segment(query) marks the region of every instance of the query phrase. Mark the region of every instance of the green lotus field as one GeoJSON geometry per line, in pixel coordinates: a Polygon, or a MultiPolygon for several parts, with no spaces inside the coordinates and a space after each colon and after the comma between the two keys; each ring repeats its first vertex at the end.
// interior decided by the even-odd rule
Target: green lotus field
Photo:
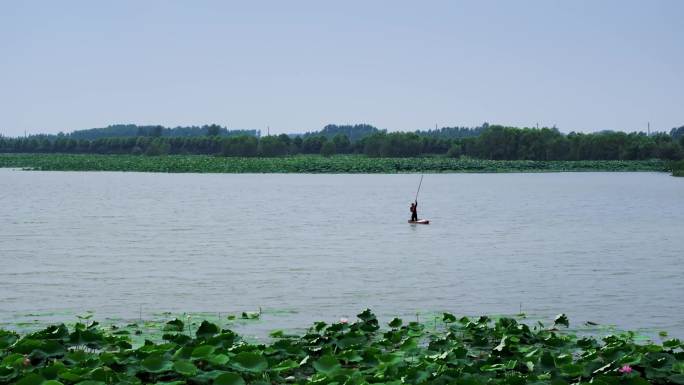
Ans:
{"type": "Polygon", "coordinates": [[[0,331],[0,383],[20,385],[189,384],[239,385],[250,384],[422,384],[505,385],[542,384],[558,385],[587,383],[601,385],[684,384],[684,343],[674,338],[661,342],[635,341],[635,333],[629,332],[604,336],[576,335],[568,331],[569,319],[562,314],[547,325],[540,322],[530,326],[512,318],[459,318],[447,313],[434,322],[405,322],[397,318],[383,326],[371,311],[365,310],[355,322],[344,319],[332,324],[317,322],[301,335],[291,335],[280,331],[272,332],[268,343],[250,343],[232,331],[207,321],[193,327],[176,318],[161,326],[163,337],[149,340],[142,334],[143,343],[134,343],[134,334],[125,328],[105,327],[95,323],[78,323],[71,327],[61,324],[21,336],[11,331],[0,331]]]}
{"type": "Polygon", "coordinates": [[[0,154],[0,167],[8,167],[52,171],[135,171],[139,172],[198,173],[359,173],[472,172],[490,173],[497,172],[555,172],[578,171],[667,171],[666,163],[660,160],[628,161],[523,161],[485,160],[464,158],[458,159],[442,157],[398,158],[373,158],[360,155],[341,155],[330,157],[315,155],[309,155],[269,158],[252,157],[248,158],[240,158],[197,155],[141,156],[129,155],[54,154],[0,154]]]}

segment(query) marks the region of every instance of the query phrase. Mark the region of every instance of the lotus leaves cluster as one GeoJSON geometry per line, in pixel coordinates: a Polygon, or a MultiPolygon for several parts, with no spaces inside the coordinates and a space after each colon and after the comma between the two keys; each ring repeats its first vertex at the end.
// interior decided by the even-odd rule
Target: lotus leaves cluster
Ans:
{"type": "Polygon", "coordinates": [[[673,162],[668,166],[670,167],[668,168],[672,170],[673,177],[674,176],[684,177],[684,160],[681,160],[677,162],[673,162]]]}
{"type": "Polygon", "coordinates": [[[190,384],[241,385],[250,384],[317,384],[324,385],[401,384],[512,385],[534,384],[562,385],[588,383],[602,385],[684,384],[684,344],[675,338],[660,343],[635,343],[635,334],[628,332],[603,337],[574,335],[566,330],[570,320],[561,314],[548,327],[540,323],[530,326],[511,318],[459,318],[447,313],[436,323],[405,322],[396,317],[383,328],[370,310],[359,313],[357,322],[324,323],[318,321],[302,335],[292,335],[279,331],[272,333],[269,344],[250,343],[231,331],[204,320],[191,335],[183,321],[176,319],[165,324],[162,340],[155,342],[147,340],[140,346],[133,346],[131,336],[118,330],[101,326],[94,322],[77,324],[70,328],[61,324],[22,336],[10,331],[0,331],[0,383],[21,385],[190,384]]]}
{"type": "Polygon", "coordinates": [[[372,158],[361,155],[343,155],[330,157],[314,156],[294,156],[274,158],[230,158],[199,155],[142,156],[126,155],[60,154],[0,154],[0,167],[24,168],[48,171],[122,171],[191,173],[382,173],[441,172],[548,172],[571,171],[663,171],[670,170],[664,161],[655,159],[639,161],[599,160],[573,161],[490,160],[464,158],[460,159],[443,157],[397,158],[372,158]]]}

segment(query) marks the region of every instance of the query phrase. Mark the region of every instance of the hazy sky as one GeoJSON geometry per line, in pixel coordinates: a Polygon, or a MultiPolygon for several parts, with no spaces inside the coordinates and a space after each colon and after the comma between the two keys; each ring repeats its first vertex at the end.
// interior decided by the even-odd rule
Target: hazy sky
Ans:
{"type": "Polygon", "coordinates": [[[264,129],[269,124],[273,133],[315,130],[329,123],[370,123],[381,128],[409,130],[447,125],[478,125],[484,121],[517,126],[556,125],[564,132],[608,129],[643,130],[649,120],[653,129],[667,129],[684,124],[684,1],[567,0],[511,1],[146,1],[89,1],[3,1],[0,5],[0,134],[13,136],[29,132],[56,132],[122,123],[188,125],[215,122],[233,128],[264,129]]]}

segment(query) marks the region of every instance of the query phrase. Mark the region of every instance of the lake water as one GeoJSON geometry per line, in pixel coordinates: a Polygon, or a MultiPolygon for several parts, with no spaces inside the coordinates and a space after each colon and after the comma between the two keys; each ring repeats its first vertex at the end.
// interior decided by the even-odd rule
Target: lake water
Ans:
{"type": "Polygon", "coordinates": [[[514,314],[522,311],[548,320],[565,311],[574,325],[588,321],[615,324],[622,328],[652,328],[684,335],[684,179],[655,173],[426,174],[420,195],[419,215],[433,221],[427,226],[408,225],[408,207],[418,183],[419,175],[267,175],[35,172],[0,169],[0,323],[10,324],[45,316],[73,321],[73,315],[90,309],[99,318],[146,318],[162,312],[237,312],[263,309],[269,328],[306,326],[315,321],[351,317],[369,306],[381,317],[447,311],[460,315],[514,314]]]}

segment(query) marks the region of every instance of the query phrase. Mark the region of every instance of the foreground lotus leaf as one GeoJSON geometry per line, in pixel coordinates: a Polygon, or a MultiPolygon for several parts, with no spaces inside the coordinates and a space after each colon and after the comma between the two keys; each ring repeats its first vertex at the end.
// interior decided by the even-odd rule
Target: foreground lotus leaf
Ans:
{"type": "Polygon", "coordinates": [[[213,383],[215,385],[244,385],[245,383],[244,379],[238,374],[230,372],[231,373],[226,373],[222,374],[215,379],[213,383]]]}
{"type": "Polygon", "coordinates": [[[34,373],[30,373],[21,379],[15,384],[20,385],[41,385],[45,380],[41,375],[34,373]]]}
{"type": "Polygon", "coordinates": [[[86,380],[78,383],[76,384],[79,385],[106,385],[108,384],[102,381],[86,380]]]}
{"type": "Polygon", "coordinates": [[[184,330],[184,323],[180,320],[176,318],[176,319],[173,320],[166,323],[163,330],[166,331],[175,331],[179,332],[184,330]]]}
{"type": "Polygon", "coordinates": [[[325,355],[318,360],[313,363],[314,368],[319,372],[327,375],[331,375],[340,370],[341,366],[338,360],[334,357],[330,355],[325,355]]]}
{"type": "Polygon", "coordinates": [[[398,318],[394,318],[388,325],[392,328],[399,328],[403,323],[402,319],[398,318]]]}
{"type": "Polygon", "coordinates": [[[180,360],[173,363],[173,369],[178,373],[188,377],[193,376],[197,373],[197,367],[191,362],[187,360],[180,360]]]}
{"type": "Polygon", "coordinates": [[[0,349],[5,349],[13,344],[18,340],[19,336],[15,333],[10,331],[0,330],[0,349]]]}
{"type": "Polygon", "coordinates": [[[246,371],[251,372],[258,373],[262,372],[267,369],[268,363],[266,359],[260,354],[255,353],[251,352],[242,352],[237,354],[234,358],[234,365],[237,369],[246,371]]]}
{"type": "Polygon", "coordinates": [[[214,354],[207,357],[207,361],[215,365],[221,366],[226,364],[230,359],[227,355],[223,354],[214,354]]]}
{"type": "Polygon", "coordinates": [[[191,355],[193,359],[203,359],[207,358],[215,351],[215,347],[211,345],[201,345],[192,350],[192,354],[191,355]]]}
{"type": "Polygon", "coordinates": [[[149,372],[154,373],[158,373],[173,369],[170,361],[163,356],[163,355],[158,353],[154,353],[142,360],[141,364],[144,369],[149,372]]]}
{"type": "Polygon", "coordinates": [[[196,333],[196,336],[200,338],[205,338],[205,339],[213,336],[219,333],[220,329],[218,326],[205,320],[201,324],[196,333]]]}
{"type": "Polygon", "coordinates": [[[568,317],[564,314],[558,314],[554,320],[554,325],[561,325],[567,327],[569,327],[569,322],[568,317]]]}
{"type": "Polygon", "coordinates": [[[296,362],[290,359],[281,362],[277,365],[273,367],[272,368],[273,371],[278,372],[282,372],[291,370],[299,367],[300,365],[296,362]]]}

